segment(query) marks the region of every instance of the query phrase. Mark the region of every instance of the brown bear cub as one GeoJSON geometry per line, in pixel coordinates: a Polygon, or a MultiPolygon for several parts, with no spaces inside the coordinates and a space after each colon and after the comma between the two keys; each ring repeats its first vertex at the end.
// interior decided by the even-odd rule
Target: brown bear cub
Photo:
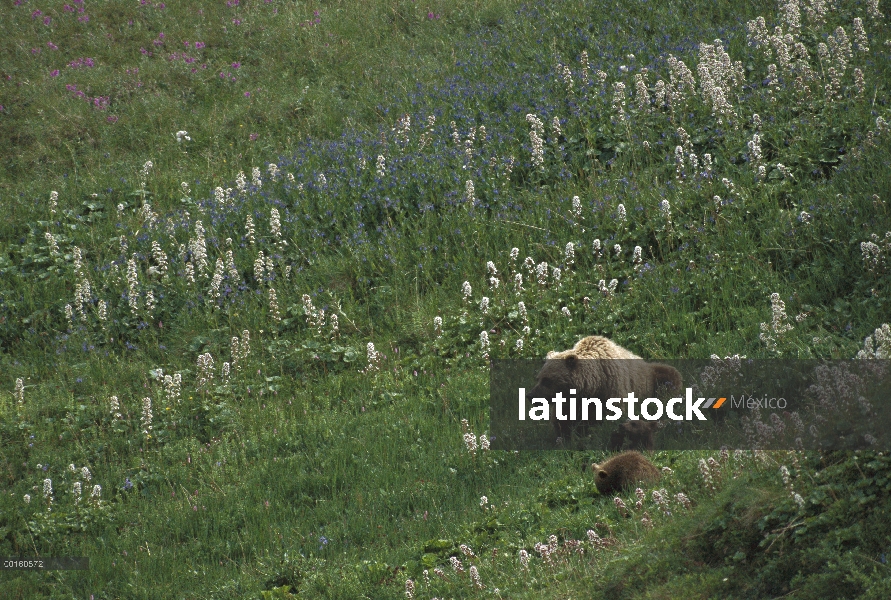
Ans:
{"type": "MultiPolygon", "coordinates": [[[[646,362],[639,356],[601,336],[589,336],[578,341],[572,349],[559,352],[548,352],[545,363],[537,375],[537,384],[527,395],[531,398],[552,398],[558,392],[566,393],[573,388],[577,397],[596,397],[605,401],[610,398],[622,398],[632,392],[639,398],[654,397],[662,393],[679,391],[682,387],[682,376],[675,368],[664,364],[646,362]]],[[[653,450],[655,442],[655,423],[639,422],[629,422],[621,424],[611,439],[610,449],[620,450],[626,439],[630,441],[630,447],[653,450]]],[[[557,437],[568,439],[576,427],[576,423],[551,418],[557,437]]],[[[584,436],[587,428],[586,424],[579,424],[580,433],[584,436]]]]}
{"type": "Polygon", "coordinates": [[[642,421],[628,421],[619,425],[618,430],[612,433],[610,440],[608,449],[613,452],[617,452],[622,450],[623,446],[627,440],[629,448],[634,449],[648,450],[651,451],[655,449],[655,435],[658,428],[658,423],[653,421],[642,421]]]}
{"type": "Polygon", "coordinates": [[[595,463],[590,466],[595,476],[595,484],[599,492],[604,495],[616,493],[634,486],[640,482],[655,482],[660,478],[661,474],[657,467],[637,451],[628,451],[612,457],[602,464],[595,463]]]}

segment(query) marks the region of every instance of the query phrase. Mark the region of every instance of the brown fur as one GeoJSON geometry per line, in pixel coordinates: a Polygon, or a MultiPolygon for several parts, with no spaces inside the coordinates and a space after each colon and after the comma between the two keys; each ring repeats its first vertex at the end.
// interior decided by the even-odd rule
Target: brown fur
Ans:
{"type": "Polygon", "coordinates": [[[591,467],[595,477],[595,484],[599,492],[605,495],[619,492],[635,485],[640,482],[654,482],[659,480],[661,473],[655,465],[637,451],[628,451],[611,457],[605,462],[601,464],[593,463],[591,467]]]}
{"type": "Polygon", "coordinates": [[[639,449],[651,451],[655,449],[655,434],[658,428],[658,423],[653,421],[642,421],[628,421],[621,424],[618,429],[611,436],[609,446],[610,451],[617,452],[621,450],[627,439],[628,445],[631,449],[639,449]]]}
{"type": "MultiPolygon", "coordinates": [[[[628,350],[601,336],[589,336],[582,339],[570,350],[548,353],[546,362],[538,374],[538,383],[529,393],[530,398],[551,398],[556,391],[577,390],[577,397],[597,397],[604,400],[615,397],[625,397],[632,390],[638,398],[654,397],[663,385],[672,390],[679,390],[682,386],[682,378],[679,372],[669,365],[647,362],[628,350]]],[[[624,423],[612,437],[610,447],[620,449],[627,438],[631,440],[631,446],[646,449],[653,449],[655,444],[655,428],[633,426],[629,430],[624,423]]],[[[558,437],[568,437],[572,432],[573,426],[570,422],[552,419],[558,437]]]]}

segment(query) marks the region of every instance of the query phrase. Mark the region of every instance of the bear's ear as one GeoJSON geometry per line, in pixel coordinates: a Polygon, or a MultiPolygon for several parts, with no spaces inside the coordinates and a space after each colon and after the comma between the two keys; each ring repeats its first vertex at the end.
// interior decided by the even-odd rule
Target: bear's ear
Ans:
{"type": "Polygon", "coordinates": [[[597,473],[600,469],[600,468],[599,464],[595,463],[592,463],[591,466],[591,471],[595,473],[597,473]]]}
{"type": "Polygon", "coordinates": [[[570,355],[566,356],[564,360],[566,361],[568,367],[571,369],[576,367],[578,363],[578,357],[575,355],[570,355]]]}
{"type": "Polygon", "coordinates": [[[608,475],[606,471],[601,469],[601,470],[598,471],[597,476],[600,479],[605,479],[609,476],[608,475]]]}

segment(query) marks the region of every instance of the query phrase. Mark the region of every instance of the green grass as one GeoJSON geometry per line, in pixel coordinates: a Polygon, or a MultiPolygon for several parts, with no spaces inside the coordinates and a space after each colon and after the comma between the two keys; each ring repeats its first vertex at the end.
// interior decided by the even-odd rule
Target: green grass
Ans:
{"type": "Polygon", "coordinates": [[[487,331],[489,358],[536,358],[591,334],[602,334],[648,358],[703,358],[736,354],[762,358],[853,358],[888,317],[891,198],[888,23],[870,18],[868,3],[843,3],[818,25],[803,12],[800,34],[813,79],[797,64],[769,83],[771,57],[746,42],[746,22],[763,15],[770,31],[784,23],[773,3],[705,2],[692,7],[595,2],[523,5],[489,0],[472,4],[352,3],[116,3],[11,6],[0,21],[0,141],[8,150],[0,164],[0,403],[0,556],[89,556],[89,571],[3,572],[4,591],[10,598],[401,598],[411,578],[418,598],[886,597],[891,539],[886,517],[891,483],[887,453],[838,454],[654,452],[654,463],[674,470],[642,499],[624,494],[625,512],[597,492],[585,469],[598,453],[468,451],[461,435],[488,433],[488,374],[480,334],[487,331]],[[701,94],[698,45],[718,38],[746,81],[725,84],[730,110],[720,118],[701,94]],[[818,60],[818,45],[840,25],[854,41],[853,18],[862,17],[870,49],[854,45],[834,97],[824,91],[839,54],[818,60]],[[667,106],[640,102],[634,78],[645,67],[650,98],[669,80],[669,53],[691,68],[696,87],[667,106]],[[791,330],[758,337],[772,317],[770,294],[778,292],[791,330]],[[536,165],[527,113],[543,121],[544,155],[536,165]],[[557,553],[548,562],[534,547],[551,537],[557,553]],[[875,234],[879,255],[872,264],[860,249],[875,234]],[[614,104],[616,82],[625,83],[624,120],[614,104]],[[209,354],[215,363],[211,382],[198,361],[209,354]],[[762,141],[760,162],[747,146],[757,133],[762,141]],[[651,494],[659,488],[672,498],[664,509],[651,494]],[[680,173],[674,156],[677,145],[687,145],[680,173]],[[477,567],[484,588],[470,581],[469,566],[477,567]],[[709,486],[699,463],[711,458],[709,486]]]}

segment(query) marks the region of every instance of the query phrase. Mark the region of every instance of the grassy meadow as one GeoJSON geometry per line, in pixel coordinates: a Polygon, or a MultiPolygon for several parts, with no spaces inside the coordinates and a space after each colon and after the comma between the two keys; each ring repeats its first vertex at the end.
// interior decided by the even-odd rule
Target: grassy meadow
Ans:
{"type": "Polygon", "coordinates": [[[345,598],[888,598],[891,594],[891,458],[887,448],[851,453],[653,452],[652,462],[667,469],[659,485],[615,498],[600,495],[586,466],[603,455],[584,452],[501,452],[489,449],[489,358],[538,358],[592,334],[604,335],[646,358],[890,358],[891,352],[891,4],[874,0],[551,2],[369,2],[14,0],[0,11],[0,557],[89,557],[89,570],[2,571],[3,598],[345,598]]]}

